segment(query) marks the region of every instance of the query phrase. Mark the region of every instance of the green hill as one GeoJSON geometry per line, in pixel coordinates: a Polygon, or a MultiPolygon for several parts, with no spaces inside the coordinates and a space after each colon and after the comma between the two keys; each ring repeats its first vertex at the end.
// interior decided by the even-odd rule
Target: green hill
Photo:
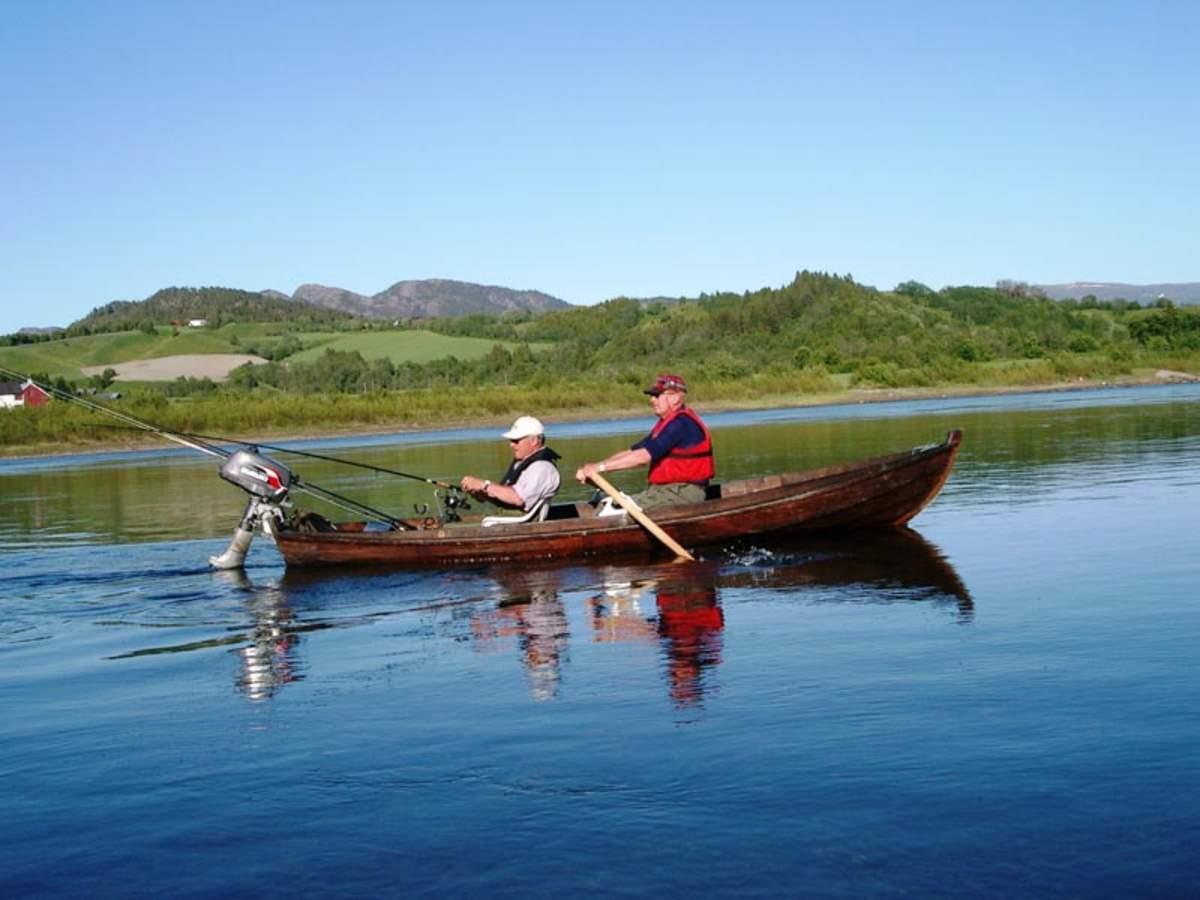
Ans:
{"type": "Polygon", "coordinates": [[[215,326],[230,322],[260,322],[289,321],[296,325],[328,325],[351,322],[355,317],[348,313],[326,308],[299,300],[292,300],[273,293],[253,292],[221,287],[171,287],[161,290],[142,301],[114,301],[93,310],[86,316],[69,326],[68,333],[110,332],[142,328],[148,325],[161,326],[186,323],[191,320],[202,319],[215,326]]]}
{"type": "Polygon", "coordinates": [[[290,364],[313,363],[328,350],[359,354],[367,360],[387,359],[395,365],[420,364],[451,357],[461,360],[477,360],[489,354],[497,342],[491,339],[448,336],[427,331],[396,329],[345,332],[339,331],[292,331],[290,323],[282,322],[230,323],[219,328],[157,328],[152,331],[129,331],[62,338],[0,348],[0,365],[24,373],[44,373],[53,377],[82,378],[82,368],[179,355],[246,353],[271,357],[284,348],[304,348],[287,356],[290,364]]]}
{"type": "Polygon", "coordinates": [[[292,359],[287,366],[262,367],[234,383],[249,389],[266,386],[289,392],[326,391],[348,393],[444,386],[523,386],[538,390],[572,384],[640,385],[654,371],[680,371],[702,386],[709,397],[714,390],[752,395],[800,383],[818,391],[851,385],[886,388],[963,384],[1025,384],[1050,382],[1087,374],[1105,377],[1128,371],[1135,362],[1172,369],[1200,349],[1200,312],[1168,306],[1148,310],[1123,302],[1060,301],[995,288],[955,287],[936,292],[913,281],[881,292],[840,276],[801,271],[789,285],[740,294],[724,293],[666,304],[624,298],[515,321],[481,315],[429,323],[439,333],[496,340],[486,355],[449,360],[432,351],[429,363],[396,365],[395,355],[368,357],[362,350],[342,341],[292,359]]]}

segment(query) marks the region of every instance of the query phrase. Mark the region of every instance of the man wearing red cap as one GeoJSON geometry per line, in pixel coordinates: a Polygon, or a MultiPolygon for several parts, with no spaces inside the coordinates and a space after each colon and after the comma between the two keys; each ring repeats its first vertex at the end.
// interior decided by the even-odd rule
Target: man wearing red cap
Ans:
{"type": "Polygon", "coordinates": [[[648,488],[632,498],[643,508],[703,502],[709,481],[715,476],[711,436],[707,427],[696,413],[686,406],[687,384],[680,375],[663,374],[644,392],[649,396],[658,421],[647,436],[627,450],[620,451],[597,463],[588,463],[579,468],[575,477],[585,484],[593,473],[628,469],[649,464],[648,488]]]}

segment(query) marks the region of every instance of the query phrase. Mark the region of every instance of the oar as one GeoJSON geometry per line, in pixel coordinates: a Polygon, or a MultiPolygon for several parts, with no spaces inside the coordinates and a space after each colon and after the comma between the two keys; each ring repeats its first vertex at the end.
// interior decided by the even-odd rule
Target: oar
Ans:
{"type": "Polygon", "coordinates": [[[589,479],[592,481],[654,536],[681,559],[695,562],[694,557],[659,526],[635,504],[621,492],[614,488],[610,482],[597,472],[593,472],[589,479]]]}

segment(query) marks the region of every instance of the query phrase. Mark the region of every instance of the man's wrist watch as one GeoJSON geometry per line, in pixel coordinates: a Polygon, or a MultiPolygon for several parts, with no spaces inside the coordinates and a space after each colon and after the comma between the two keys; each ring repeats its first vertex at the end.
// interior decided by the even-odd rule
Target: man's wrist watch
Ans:
{"type": "Polygon", "coordinates": [[[492,482],[489,480],[484,480],[482,486],[482,492],[487,494],[491,486],[492,482]]]}

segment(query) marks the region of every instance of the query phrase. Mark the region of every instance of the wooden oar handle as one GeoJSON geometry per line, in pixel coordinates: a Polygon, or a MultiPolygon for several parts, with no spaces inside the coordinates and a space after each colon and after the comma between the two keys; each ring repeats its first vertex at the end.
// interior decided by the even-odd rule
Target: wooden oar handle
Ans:
{"type": "Polygon", "coordinates": [[[693,556],[659,526],[642,510],[632,501],[619,491],[602,475],[597,472],[593,472],[590,479],[620,506],[624,509],[648,531],[679,557],[689,561],[695,561],[693,556]]]}

